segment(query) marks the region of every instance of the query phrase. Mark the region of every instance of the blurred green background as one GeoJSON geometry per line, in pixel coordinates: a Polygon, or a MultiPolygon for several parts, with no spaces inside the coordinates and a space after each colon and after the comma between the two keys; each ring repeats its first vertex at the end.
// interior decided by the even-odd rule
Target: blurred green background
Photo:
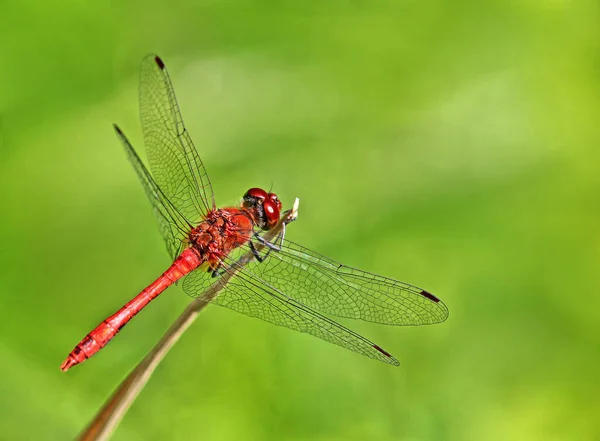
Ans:
{"type": "Polygon", "coordinates": [[[4,0],[0,5],[0,242],[0,439],[70,439],[80,431],[124,376],[153,345],[190,300],[174,286],[132,321],[98,356],[65,374],[57,368],[74,345],[106,316],[119,308],[169,266],[169,261],[145,195],[110,125],[116,121],[143,152],[137,113],[137,68],[144,54],[158,52],[169,66],[187,125],[209,170],[220,205],[233,203],[251,186],[272,186],[287,206],[300,197],[300,220],[289,228],[288,237],[343,262],[425,287],[443,299],[450,309],[449,321],[432,327],[401,328],[342,321],[386,348],[402,362],[398,369],[306,336],[216,307],[209,307],[163,362],[116,432],[114,440],[600,440],[598,367],[600,359],[599,269],[600,5],[596,2],[545,1],[231,2],[53,2],[4,0]]]}

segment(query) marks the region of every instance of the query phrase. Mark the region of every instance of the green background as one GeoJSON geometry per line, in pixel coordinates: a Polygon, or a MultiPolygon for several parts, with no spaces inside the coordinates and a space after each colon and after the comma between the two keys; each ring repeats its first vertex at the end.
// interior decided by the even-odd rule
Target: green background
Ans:
{"type": "Polygon", "coordinates": [[[235,203],[249,186],[272,186],[287,206],[300,197],[300,219],[289,228],[288,237],[343,262],[425,287],[443,299],[450,309],[449,321],[432,327],[398,328],[351,321],[342,322],[376,341],[401,361],[399,369],[379,363],[305,335],[288,331],[215,306],[207,309],[166,358],[115,433],[114,440],[600,440],[599,358],[600,177],[598,171],[600,136],[600,3],[589,1],[346,1],[52,2],[3,0],[0,4],[0,140],[0,439],[70,439],[84,427],[105,399],[190,301],[176,286],[134,319],[98,356],[64,374],[57,368],[71,349],[90,330],[160,274],[170,264],[149,205],[110,125],[116,121],[143,152],[137,113],[137,68],[144,54],[158,52],[169,66],[187,125],[209,170],[220,205],[235,203]]]}

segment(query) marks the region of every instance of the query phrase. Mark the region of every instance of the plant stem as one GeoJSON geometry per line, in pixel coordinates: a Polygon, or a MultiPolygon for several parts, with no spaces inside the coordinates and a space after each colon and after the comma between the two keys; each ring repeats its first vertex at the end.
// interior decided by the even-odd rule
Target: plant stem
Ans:
{"type": "MultiPolygon", "coordinates": [[[[198,315],[218,294],[239,269],[255,258],[251,251],[238,260],[237,264],[233,271],[225,273],[222,277],[209,287],[204,294],[190,303],[183,312],[175,321],[156,345],[127,377],[123,381],[99,411],[87,427],[78,437],[78,441],[103,441],[109,438],[129,408],[143,388],[158,365],[181,336],[194,321],[198,315]]],[[[292,209],[284,213],[275,227],[270,230],[263,236],[266,241],[270,241],[283,229],[284,225],[296,219],[299,202],[297,198],[292,209]]],[[[266,245],[259,243],[254,247],[259,251],[266,245]]]]}

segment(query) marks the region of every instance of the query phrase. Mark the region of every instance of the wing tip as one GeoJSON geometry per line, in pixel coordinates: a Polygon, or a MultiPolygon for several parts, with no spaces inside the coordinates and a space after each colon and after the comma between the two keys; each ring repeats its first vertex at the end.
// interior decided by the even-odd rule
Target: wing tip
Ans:
{"type": "Polygon", "coordinates": [[[117,134],[122,135],[123,135],[123,133],[117,124],[113,123],[113,128],[117,134]]]}
{"type": "Polygon", "coordinates": [[[165,68],[165,64],[161,58],[157,55],[155,55],[154,58],[155,63],[156,63],[161,70],[164,70],[165,68]]]}
{"type": "Polygon", "coordinates": [[[421,290],[421,291],[419,294],[423,296],[436,303],[439,303],[440,301],[441,300],[431,293],[425,290],[421,290]]]}
{"type": "Polygon", "coordinates": [[[389,353],[379,346],[375,344],[371,346],[386,357],[388,358],[387,362],[395,366],[399,366],[400,362],[389,353]]]}

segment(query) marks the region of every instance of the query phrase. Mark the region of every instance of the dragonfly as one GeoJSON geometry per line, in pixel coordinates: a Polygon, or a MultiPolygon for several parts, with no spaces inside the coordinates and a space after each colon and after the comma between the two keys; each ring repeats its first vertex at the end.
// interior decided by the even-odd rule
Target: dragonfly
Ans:
{"type": "Polygon", "coordinates": [[[448,316],[448,309],[440,299],[428,291],[413,285],[344,265],[284,238],[285,228],[269,241],[267,234],[280,220],[282,204],[275,193],[254,187],[247,190],[238,206],[217,209],[210,179],[184,123],[169,74],[162,59],[153,53],[142,60],[140,71],[139,112],[149,167],[145,165],[121,129],[114,124],[115,131],[151,203],[161,233],[173,262],[165,272],[114,314],[104,320],[78,343],[60,367],[63,372],[91,357],[106,345],[134,316],[171,285],[183,278],[183,291],[194,298],[201,296],[219,279],[227,279],[213,303],[268,322],[312,335],[368,357],[393,365],[399,365],[398,360],[380,346],[328,317],[333,316],[392,325],[425,325],[443,322],[448,316]],[[235,257],[242,252],[252,256],[251,261],[243,264],[235,257]]]}

